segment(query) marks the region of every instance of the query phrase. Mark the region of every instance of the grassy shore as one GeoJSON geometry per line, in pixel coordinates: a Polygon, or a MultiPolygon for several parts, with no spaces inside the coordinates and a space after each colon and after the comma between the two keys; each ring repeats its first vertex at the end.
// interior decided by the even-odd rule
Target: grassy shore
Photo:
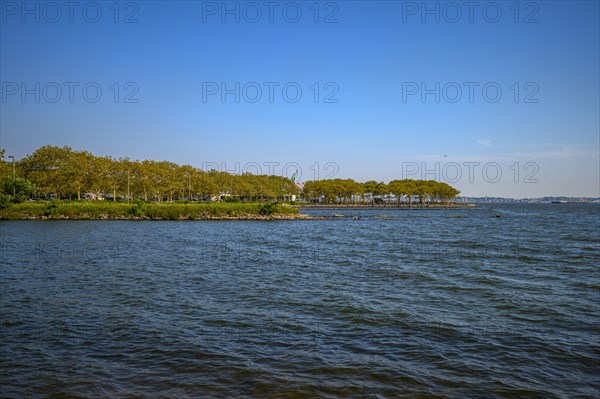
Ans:
{"type": "Polygon", "coordinates": [[[284,204],[264,203],[151,203],[137,202],[133,203],[105,201],[36,201],[11,204],[0,210],[0,219],[10,220],[43,219],[107,220],[113,219],[118,220],[202,220],[225,219],[269,220],[282,219],[294,219],[302,217],[297,208],[284,204]]]}

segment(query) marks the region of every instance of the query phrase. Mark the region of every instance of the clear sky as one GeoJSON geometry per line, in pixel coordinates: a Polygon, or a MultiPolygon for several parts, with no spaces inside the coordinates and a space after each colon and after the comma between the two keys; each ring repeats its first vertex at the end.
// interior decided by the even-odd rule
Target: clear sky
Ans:
{"type": "Polygon", "coordinates": [[[2,86],[0,125],[0,146],[19,159],[44,144],[72,147],[99,155],[171,161],[232,171],[269,172],[291,175],[298,167],[301,180],[335,177],[385,181],[396,178],[426,178],[450,182],[465,195],[519,197],[553,195],[600,196],[600,106],[599,1],[568,2],[395,2],[391,1],[285,2],[102,2],[54,3],[1,1],[0,69],[2,86]]]}

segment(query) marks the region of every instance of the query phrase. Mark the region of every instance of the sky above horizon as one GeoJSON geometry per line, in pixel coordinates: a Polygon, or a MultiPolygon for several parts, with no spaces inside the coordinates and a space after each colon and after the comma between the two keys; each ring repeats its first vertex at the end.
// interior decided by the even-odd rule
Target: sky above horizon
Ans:
{"type": "Polygon", "coordinates": [[[19,160],[44,145],[67,146],[99,155],[168,161],[235,172],[270,173],[291,176],[297,169],[302,181],[327,178],[388,181],[397,178],[434,179],[452,184],[466,196],[535,197],[544,196],[600,196],[600,10],[598,1],[564,2],[403,2],[399,1],[275,2],[40,2],[0,1],[0,43],[0,146],[19,160]]]}

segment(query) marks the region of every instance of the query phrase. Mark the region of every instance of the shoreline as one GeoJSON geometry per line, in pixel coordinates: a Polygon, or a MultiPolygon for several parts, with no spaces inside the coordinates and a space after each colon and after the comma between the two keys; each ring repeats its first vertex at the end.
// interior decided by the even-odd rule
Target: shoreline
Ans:
{"type": "Polygon", "coordinates": [[[281,220],[303,218],[297,208],[285,204],[267,203],[182,203],[110,202],[100,201],[96,202],[86,201],[30,201],[6,206],[0,210],[0,220],[281,220]]]}
{"type": "Polygon", "coordinates": [[[430,209],[443,209],[466,208],[478,207],[473,203],[458,204],[452,203],[447,204],[432,204],[428,205],[412,204],[411,206],[407,205],[392,205],[384,206],[386,205],[356,204],[317,204],[297,205],[301,209],[335,209],[358,210],[371,210],[369,209],[378,210],[382,209],[397,210],[409,210],[413,209],[417,210],[430,209]]]}
{"type": "Polygon", "coordinates": [[[48,201],[46,202],[29,202],[10,205],[0,210],[0,220],[116,220],[147,221],[176,220],[180,221],[225,220],[249,220],[266,221],[289,220],[320,220],[361,219],[365,215],[310,215],[300,211],[329,210],[349,211],[354,210],[376,211],[387,210],[431,210],[456,209],[472,207],[472,204],[445,204],[409,206],[400,206],[320,204],[296,205],[269,203],[155,203],[89,202],[48,201]]]}
{"type": "Polygon", "coordinates": [[[74,221],[217,221],[221,220],[226,221],[250,221],[305,220],[318,220],[327,219],[324,217],[313,216],[302,214],[287,214],[257,215],[250,214],[246,215],[226,216],[205,216],[192,218],[185,216],[174,218],[129,216],[131,217],[120,216],[101,215],[97,217],[90,217],[86,215],[81,215],[73,217],[69,216],[61,215],[49,217],[50,216],[24,216],[20,218],[6,218],[0,217],[0,221],[35,221],[39,220],[46,221],[65,221],[69,220],[74,221]]]}

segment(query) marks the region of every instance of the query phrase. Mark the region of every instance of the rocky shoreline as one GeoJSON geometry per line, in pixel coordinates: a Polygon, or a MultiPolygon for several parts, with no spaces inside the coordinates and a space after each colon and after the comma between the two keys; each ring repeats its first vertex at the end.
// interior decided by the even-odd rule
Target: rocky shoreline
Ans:
{"type": "Polygon", "coordinates": [[[417,203],[409,205],[403,204],[399,206],[395,204],[381,205],[378,204],[374,205],[370,204],[312,204],[300,205],[299,208],[312,209],[354,209],[358,210],[381,209],[390,209],[388,210],[403,209],[409,210],[412,209],[428,209],[451,208],[455,208],[476,207],[476,204],[471,203],[467,203],[427,204],[422,205],[417,203]]]}
{"type": "Polygon", "coordinates": [[[100,215],[97,217],[90,217],[87,215],[76,216],[76,217],[63,215],[53,216],[24,216],[18,219],[4,219],[0,218],[0,220],[85,220],[98,220],[143,221],[165,221],[169,220],[184,221],[234,220],[261,220],[265,221],[286,220],[318,220],[327,219],[326,217],[316,216],[312,216],[304,214],[283,214],[261,215],[247,214],[249,215],[221,216],[214,216],[188,217],[186,216],[175,218],[150,217],[146,216],[120,216],[100,215]]]}
{"type": "Polygon", "coordinates": [[[181,221],[222,220],[259,220],[266,221],[289,220],[353,220],[379,218],[398,218],[390,215],[380,215],[376,212],[386,210],[393,211],[447,209],[455,209],[475,206],[471,204],[437,204],[433,206],[402,206],[398,207],[341,205],[325,204],[302,206],[256,204],[252,205],[221,204],[217,205],[186,205],[168,204],[164,205],[150,204],[132,204],[41,203],[37,204],[19,204],[0,210],[0,220],[117,220],[144,221],[177,220],[181,221]],[[339,212],[326,215],[312,215],[304,213],[299,213],[303,210],[312,211],[322,210],[339,212]],[[347,215],[342,213],[353,210],[372,211],[368,214],[356,215],[347,215]]]}

